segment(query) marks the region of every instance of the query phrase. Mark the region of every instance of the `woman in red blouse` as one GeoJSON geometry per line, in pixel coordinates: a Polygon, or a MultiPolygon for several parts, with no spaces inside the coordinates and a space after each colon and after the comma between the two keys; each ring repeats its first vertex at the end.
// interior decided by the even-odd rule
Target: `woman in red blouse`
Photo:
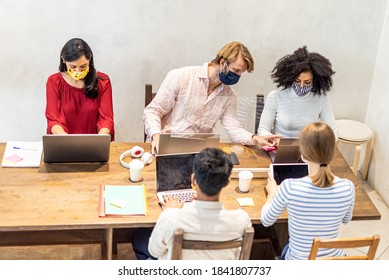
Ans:
{"type": "Polygon", "coordinates": [[[64,46],[61,52],[60,59],[59,72],[52,75],[48,78],[46,86],[46,102],[47,134],[110,134],[113,141],[114,139],[114,129],[112,95],[112,90],[109,77],[105,74],[95,70],[92,51],[86,42],[81,39],[75,38],[67,42],[64,46]]]}

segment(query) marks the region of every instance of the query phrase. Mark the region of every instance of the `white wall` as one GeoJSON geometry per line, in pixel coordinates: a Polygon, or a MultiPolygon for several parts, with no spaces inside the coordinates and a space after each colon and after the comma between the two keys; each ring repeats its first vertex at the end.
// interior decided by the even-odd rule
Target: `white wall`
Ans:
{"type": "MultiPolygon", "coordinates": [[[[15,140],[39,140],[46,130],[45,109],[45,84],[48,76],[57,71],[60,51],[66,41],[74,37],[80,37],[86,40],[94,51],[96,68],[111,77],[113,89],[116,141],[143,141],[142,115],[144,100],[144,83],[152,83],[156,90],[167,72],[173,68],[190,65],[199,65],[212,59],[218,50],[227,42],[237,40],[247,45],[256,61],[254,74],[246,74],[235,88],[246,104],[259,92],[266,94],[274,88],[269,74],[278,59],[305,44],[309,50],[319,52],[330,59],[336,72],[333,89],[330,96],[336,118],[350,118],[369,123],[378,135],[369,178],[378,188],[383,188],[388,202],[388,178],[383,175],[387,160],[388,151],[383,149],[388,140],[385,128],[387,115],[383,100],[387,101],[385,89],[389,86],[384,76],[388,59],[386,50],[389,43],[387,23],[382,35],[386,8],[388,0],[358,0],[350,1],[328,0],[238,0],[117,0],[113,1],[95,0],[76,1],[70,0],[32,1],[1,0],[0,16],[0,141],[15,140]],[[372,94],[369,113],[366,118],[371,88],[372,94]],[[377,66],[374,87],[372,83],[377,61],[377,66]],[[381,50],[378,54],[382,37],[381,50]]],[[[252,111],[245,123],[251,131],[254,123],[252,111]]]]}
{"type": "Polygon", "coordinates": [[[376,64],[376,69],[371,92],[371,96],[366,119],[366,123],[374,130],[374,145],[371,163],[369,170],[368,180],[369,184],[375,188],[387,205],[389,205],[389,136],[389,83],[388,75],[389,53],[389,12],[387,9],[385,18],[386,20],[383,29],[379,51],[376,64]]]}

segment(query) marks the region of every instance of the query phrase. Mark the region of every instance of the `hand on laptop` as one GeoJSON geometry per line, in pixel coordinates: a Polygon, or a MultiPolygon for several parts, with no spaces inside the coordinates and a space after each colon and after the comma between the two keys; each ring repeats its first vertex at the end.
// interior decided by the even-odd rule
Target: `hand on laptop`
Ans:
{"type": "Polygon", "coordinates": [[[110,130],[107,128],[101,128],[98,133],[99,134],[110,134],[110,130]]]}
{"type": "Polygon", "coordinates": [[[160,134],[158,133],[152,135],[151,148],[152,154],[156,154],[155,153],[156,150],[158,153],[159,142],[160,134]]]}
{"type": "Polygon", "coordinates": [[[175,198],[168,196],[170,197],[165,198],[165,202],[161,203],[164,208],[182,208],[184,205],[184,201],[182,201],[180,202],[177,197],[173,197],[175,198]]]}

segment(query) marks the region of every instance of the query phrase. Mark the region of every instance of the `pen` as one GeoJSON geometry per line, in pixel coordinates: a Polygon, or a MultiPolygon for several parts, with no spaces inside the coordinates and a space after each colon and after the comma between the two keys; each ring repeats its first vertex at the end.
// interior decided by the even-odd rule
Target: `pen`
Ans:
{"type": "Polygon", "coordinates": [[[23,148],[15,146],[14,145],[13,149],[24,150],[33,151],[37,151],[37,149],[25,148],[23,148]]]}

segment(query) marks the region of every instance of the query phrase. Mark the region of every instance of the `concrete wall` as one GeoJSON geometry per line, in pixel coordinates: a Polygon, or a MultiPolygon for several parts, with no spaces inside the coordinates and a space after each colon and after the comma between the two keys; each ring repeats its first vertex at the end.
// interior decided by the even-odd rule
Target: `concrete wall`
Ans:
{"type": "Polygon", "coordinates": [[[387,205],[389,205],[389,141],[389,82],[388,75],[389,53],[389,14],[387,9],[383,28],[380,46],[376,63],[375,74],[371,91],[370,100],[368,107],[366,122],[374,131],[374,145],[372,158],[368,178],[368,183],[375,188],[387,205]]]}

